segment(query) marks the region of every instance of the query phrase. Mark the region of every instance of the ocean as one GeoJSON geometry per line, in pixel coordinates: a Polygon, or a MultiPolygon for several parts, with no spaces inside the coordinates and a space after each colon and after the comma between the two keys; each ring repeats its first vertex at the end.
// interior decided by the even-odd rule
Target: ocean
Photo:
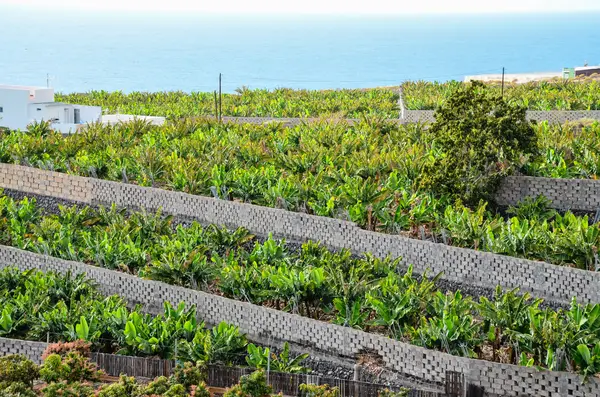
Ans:
{"type": "Polygon", "coordinates": [[[222,72],[223,90],[228,93],[239,87],[262,88],[285,87],[315,89],[338,88],[357,88],[396,85],[405,80],[462,80],[466,74],[501,73],[502,67],[509,73],[544,71],[560,71],[564,67],[600,64],[600,36],[597,30],[600,13],[544,14],[370,16],[286,16],[198,15],[138,13],[76,12],[67,10],[31,11],[0,5],[0,84],[53,86],[59,92],[84,92],[89,90],[158,91],[165,90],[212,91],[218,88],[218,75],[222,72]]]}

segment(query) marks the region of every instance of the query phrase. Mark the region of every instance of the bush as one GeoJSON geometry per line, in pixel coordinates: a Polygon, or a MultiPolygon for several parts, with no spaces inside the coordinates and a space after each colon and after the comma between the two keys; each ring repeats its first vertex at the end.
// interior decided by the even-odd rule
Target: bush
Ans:
{"type": "Polygon", "coordinates": [[[163,395],[163,397],[188,397],[188,394],[186,389],[183,385],[179,384],[173,384],[163,395]]]}
{"type": "Polygon", "coordinates": [[[22,382],[0,382],[0,397],[37,397],[36,393],[32,390],[31,386],[28,385],[22,382]]]}
{"type": "Polygon", "coordinates": [[[190,397],[209,397],[211,396],[205,383],[204,382],[200,382],[200,384],[196,385],[192,385],[191,388],[190,397]]]}
{"type": "Polygon", "coordinates": [[[269,397],[272,392],[272,387],[267,384],[265,372],[262,369],[249,375],[242,376],[238,385],[236,385],[228,390],[223,397],[269,397]]]}
{"type": "Polygon", "coordinates": [[[407,397],[410,390],[405,388],[404,388],[397,392],[391,391],[388,389],[381,390],[378,394],[378,397],[407,397]]]}
{"type": "Polygon", "coordinates": [[[94,381],[98,380],[101,374],[96,365],[90,361],[88,357],[84,357],[79,352],[71,351],[62,357],[58,354],[51,354],[46,357],[44,364],[40,371],[41,378],[47,383],[63,381],[69,383],[87,381],[94,381]]]}
{"type": "Polygon", "coordinates": [[[128,397],[135,396],[139,395],[139,390],[140,388],[135,379],[135,378],[121,375],[119,382],[103,387],[97,391],[95,397],[128,397]]]}
{"type": "Polygon", "coordinates": [[[0,358],[0,383],[4,383],[9,384],[15,382],[19,382],[29,386],[32,386],[34,380],[38,378],[39,374],[39,367],[32,361],[23,355],[13,354],[15,355],[8,355],[0,358]]]}
{"type": "Polygon", "coordinates": [[[435,113],[436,120],[431,126],[429,130],[440,153],[424,167],[422,186],[440,195],[449,194],[469,204],[475,204],[481,199],[490,199],[501,177],[507,175],[522,156],[534,153],[537,146],[537,139],[532,125],[526,118],[526,109],[518,104],[508,103],[498,95],[486,91],[483,83],[473,82],[454,92],[446,102],[435,113]]]}
{"type": "Polygon", "coordinates": [[[340,395],[339,389],[336,387],[333,388],[326,384],[324,385],[317,385],[301,384],[299,387],[301,392],[304,397],[339,397],[340,395]]]}
{"type": "Polygon", "coordinates": [[[168,391],[171,385],[171,383],[167,377],[163,376],[158,377],[148,384],[143,390],[142,395],[162,395],[168,391]]]}
{"type": "Polygon", "coordinates": [[[94,391],[92,387],[88,384],[76,382],[72,383],[68,383],[63,381],[63,382],[52,383],[48,385],[41,390],[43,397],[89,397],[93,395],[94,391]]]}
{"type": "Polygon", "coordinates": [[[48,345],[44,352],[42,356],[42,360],[45,361],[48,356],[52,354],[57,354],[61,356],[65,356],[68,352],[76,352],[85,357],[91,357],[91,343],[81,340],[77,340],[77,341],[65,343],[55,343],[48,345]]]}
{"type": "Polygon", "coordinates": [[[191,390],[191,387],[199,385],[206,380],[206,367],[203,362],[198,362],[195,364],[188,362],[186,362],[183,366],[179,365],[176,368],[173,375],[174,383],[179,383],[186,387],[187,390],[191,390]]]}

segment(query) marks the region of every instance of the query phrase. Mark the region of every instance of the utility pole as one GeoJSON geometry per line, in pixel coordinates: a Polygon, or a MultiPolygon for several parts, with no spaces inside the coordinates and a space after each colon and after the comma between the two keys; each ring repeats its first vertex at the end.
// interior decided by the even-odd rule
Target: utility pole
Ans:
{"type": "Polygon", "coordinates": [[[222,122],[222,75],[223,74],[219,73],[219,122],[222,122]]]}
{"type": "Polygon", "coordinates": [[[502,97],[503,99],[504,92],[505,76],[505,69],[503,66],[502,71],[502,97]]]}

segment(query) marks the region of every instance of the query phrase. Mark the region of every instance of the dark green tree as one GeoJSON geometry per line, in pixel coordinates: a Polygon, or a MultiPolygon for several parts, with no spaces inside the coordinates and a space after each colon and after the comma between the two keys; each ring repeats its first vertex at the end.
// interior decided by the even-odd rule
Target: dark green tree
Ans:
{"type": "Polygon", "coordinates": [[[473,204],[482,199],[490,200],[500,179],[511,172],[522,157],[534,153],[537,147],[537,140],[533,126],[526,118],[526,109],[518,104],[508,102],[498,95],[486,89],[484,83],[472,82],[462,87],[451,95],[447,101],[435,112],[435,121],[430,127],[429,131],[440,153],[425,166],[422,182],[422,186],[438,194],[449,194],[469,204],[473,204]]]}

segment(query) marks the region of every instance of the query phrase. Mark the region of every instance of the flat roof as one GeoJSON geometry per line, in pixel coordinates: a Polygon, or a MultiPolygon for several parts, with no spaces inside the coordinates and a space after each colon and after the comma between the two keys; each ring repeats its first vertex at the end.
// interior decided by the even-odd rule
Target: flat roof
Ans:
{"type": "Polygon", "coordinates": [[[593,70],[600,69],[600,65],[596,65],[598,66],[592,66],[576,67],[575,70],[578,71],[593,70]]]}
{"type": "Polygon", "coordinates": [[[27,91],[36,90],[52,90],[52,88],[35,86],[26,86],[8,85],[4,85],[0,84],[0,89],[22,90],[29,90],[27,91]]]}
{"type": "Polygon", "coordinates": [[[64,106],[69,105],[67,106],[72,106],[72,104],[61,102],[32,102],[34,103],[30,103],[30,105],[36,105],[55,106],[64,106]]]}

